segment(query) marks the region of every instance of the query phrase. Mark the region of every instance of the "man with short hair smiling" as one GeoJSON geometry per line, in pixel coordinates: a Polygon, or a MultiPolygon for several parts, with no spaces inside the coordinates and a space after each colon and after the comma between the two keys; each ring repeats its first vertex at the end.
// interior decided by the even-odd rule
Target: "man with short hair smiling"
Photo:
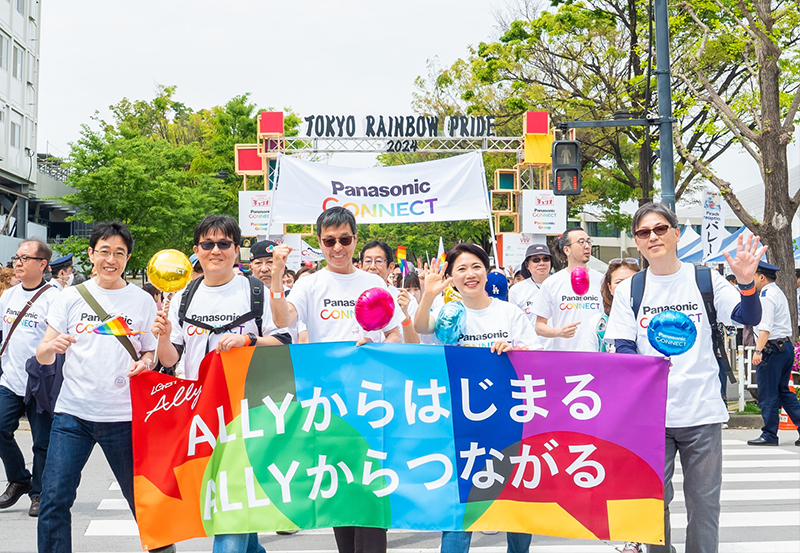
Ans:
{"type": "Polygon", "coordinates": [[[582,334],[595,331],[588,324],[579,326],[591,319],[595,314],[603,313],[603,305],[601,295],[601,287],[604,274],[586,267],[592,252],[592,241],[588,234],[580,226],[566,230],[559,238],[558,246],[567,258],[568,266],[543,282],[540,291],[533,300],[530,310],[536,317],[535,329],[538,336],[548,340],[547,349],[563,351],[576,351],[580,345],[582,334]],[[579,266],[587,268],[590,284],[588,291],[583,295],[579,295],[573,290],[571,278],[572,271],[579,266]]]}
{"type": "MultiPolygon", "coordinates": [[[[712,341],[712,330],[694,265],[678,260],[677,250],[680,234],[676,215],[665,204],[648,203],[638,209],[631,222],[638,251],[650,262],[647,270],[621,282],[615,292],[605,336],[605,340],[614,340],[617,353],[663,356],[648,341],[648,325],[652,315],[667,310],[685,312],[697,327],[697,339],[688,351],[672,356],[668,379],[666,414],[666,433],[664,491],[665,545],[648,545],[649,553],[671,553],[671,539],[669,505],[675,493],[672,482],[676,453],[680,453],[688,520],[685,550],[694,553],[717,553],[719,538],[720,495],[722,479],[722,424],[728,420],[727,407],[721,398],[719,372],[712,341]],[[632,289],[634,280],[644,283],[637,293],[640,307],[635,314],[632,289]]],[[[716,271],[710,271],[717,320],[728,326],[734,321],[746,325],[756,325],[761,318],[761,306],[753,283],[758,262],[767,247],[758,248],[759,239],[743,241],[740,235],[735,260],[726,252],[725,257],[738,283],[738,292],[716,271]]],[[[646,397],[625,399],[627,401],[647,401],[646,397]]]]}
{"type": "MultiPolygon", "coordinates": [[[[395,267],[393,251],[384,241],[372,241],[363,246],[359,259],[361,269],[379,276],[386,282],[395,267]]],[[[400,307],[404,315],[404,319],[401,325],[401,335],[403,343],[420,343],[420,337],[412,324],[418,305],[416,299],[405,290],[397,287],[392,284],[386,284],[396,303],[396,308],[400,307]]]]}
{"type": "MultiPolygon", "coordinates": [[[[299,318],[307,325],[309,343],[345,341],[351,341],[359,337],[358,346],[370,341],[359,326],[354,316],[335,318],[330,315],[330,304],[340,305],[345,304],[354,306],[357,299],[365,290],[376,287],[386,288],[386,281],[377,275],[356,269],[352,261],[356,246],[357,235],[355,218],[348,210],[337,206],[324,211],[319,217],[316,224],[317,235],[327,266],[322,270],[296,281],[290,296],[285,297],[282,285],[282,276],[290,249],[283,244],[274,248],[271,305],[274,323],[280,327],[287,327],[299,318]]],[[[379,528],[340,527],[333,530],[340,553],[374,553],[386,550],[386,530],[379,528]]],[[[396,308],[393,320],[383,329],[385,342],[400,342],[399,326],[403,317],[396,308]]],[[[351,315],[354,307],[346,307],[351,315]]]]}
{"type": "Polygon", "coordinates": [[[29,493],[31,503],[28,514],[35,517],[39,514],[42,479],[49,441],[52,414],[47,412],[39,413],[35,399],[25,403],[28,375],[25,368],[27,360],[36,353],[36,347],[45,335],[46,327],[45,318],[50,305],[59,295],[57,289],[44,283],[43,275],[52,254],[50,247],[39,239],[32,238],[21,242],[12,260],[16,277],[20,280],[20,284],[5,291],[0,298],[0,313],[2,317],[2,374],[0,378],[0,457],[4,466],[8,485],[0,500],[0,510],[14,505],[23,494],[29,493]],[[21,416],[26,415],[30,425],[33,441],[33,474],[26,469],[24,457],[14,438],[21,416]]]}
{"type": "Polygon", "coordinates": [[[152,366],[156,341],[149,332],[156,314],[156,306],[149,294],[136,286],[128,285],[123,276],[133,245],[133,238],[124,223],[95,223],[89,242],[88,254],[97,276],[83,284],[65,289],[52,303],[46,317],[47,330],[36,352],[36,360],[45,366],[54,363],[58,353],[65,354],[63,370],[64,380],[56,404],[43,480],[41,508],[38,524],[38,549],[40,553],[71,553],[71,510],[84,467],[96,443],[100,445],[131,511],[135,512],[133,493],[132,413],[129,379],[152,366]],[[111,316],[122,316],[131,330],[142,334],[120,337],[92,333],[103,321],[100,310],[111,316]]]}

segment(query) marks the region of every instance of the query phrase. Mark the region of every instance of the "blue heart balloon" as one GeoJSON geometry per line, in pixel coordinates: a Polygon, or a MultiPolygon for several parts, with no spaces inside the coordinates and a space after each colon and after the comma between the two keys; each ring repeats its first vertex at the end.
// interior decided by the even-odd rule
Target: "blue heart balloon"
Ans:
{"type": "Polygon", "coordinates": [[[443,344],[455,344],[463,333],[466,325],[466,309],[462,303],[457,301],[450,301],[443,306],[439,313],[435,326],[435,337],[443,344]]]}
{"type": "Polygon", "coordinates": [[[670,310],[659,313],[653,317],[648,324],[647,333],[648,340],[652,347],[664,355],[669,357],[686,353],[695,343],[697,336],[697,330],[695,325],[687,315],[681,312],[670,310]]]}

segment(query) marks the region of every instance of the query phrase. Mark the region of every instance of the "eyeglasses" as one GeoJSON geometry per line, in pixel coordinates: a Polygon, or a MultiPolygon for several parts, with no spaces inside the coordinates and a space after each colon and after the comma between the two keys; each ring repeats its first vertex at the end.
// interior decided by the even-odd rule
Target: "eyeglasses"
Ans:
{"type": "Polygon", "coordinates": [[[615,264],[620,263],[620,264],[624,261],[630,264],[634,264],[638,265],[638,260],[634,258],[616,258],[609,261],[609,264],[615,264]]]}
{"type": "Polygon", "coordinates": [[[203,241],[198,244],[203,251],[209,251],[213,250],[215,246],[219,248],[222,252],[229,249],[234,245],[233,241],[227,240],[223,240],[221,241],[203,241]]]}
{"type": "Polygon", "coordinates": [[[587,245],[591,247],[593,243],[591,239],[589,238],[581,238],[570,244],[570,246],[577,244],[581,246],[582,247],[586,247],[587,245]]]}
{"type": "Polygon", "coordinates": [[[668,225],[661,224],[651,229],[644,228],[636,230],[634,234],[636,238],[643,240],[650,239],[651,233],[655,233],[657,237],[658,236],[664,236],[671,227],[668,225]]]}
{"type": "Polygon", "coordinates": [[[322,238],[321,241],[325,247],[333,248],[337,242],[344,247],[350,246],[352,244],[354,236],[346,235],[338,238],[322,238]]]}
{"type": "Polygon", "coordinates": [[[365,258],[362,263],[365,266],[375,265],[378,266],[382,266],[386,264],[386,260],[382,258],[377,258],[373,259],[369,258],[365,258]]]}
{"type": "Polygon", "coordinates": [[[13,256],[11,259],[12,263],[16,263],[19,261],[23,263],[23,264],[27,262],[29,260],[46,260],[45,258],[29,256],[24,255],[22,256],[13,256]]]}
{"type": "Polygon", "coordinates": [[[113,257],[118,260],[123,260],[127,258],[128,254],[125,252],[119,251],[113,252],[109,250],[98,250],[93,251],[95,256],[102,258],[106,258],[113,257]]]}
{"type": "Polygon", "coordinates": [[[548,256],[544,256],[542,257],[533,257],[529,258],[529,261],[534,262],[532,263],[537,264],[545,262],[550,262],[550,257],[548,256]]]}

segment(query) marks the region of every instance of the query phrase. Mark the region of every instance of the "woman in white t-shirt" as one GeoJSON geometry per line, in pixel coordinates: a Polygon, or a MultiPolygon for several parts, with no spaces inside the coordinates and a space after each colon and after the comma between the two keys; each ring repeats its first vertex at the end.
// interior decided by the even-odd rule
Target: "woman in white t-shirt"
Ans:
{"type": "Polygon", "coordinates": [[[610,261],[601,286],[601,294],[603,302],[604,312],[594,315],[587,323],[592,332],[583,334],[579,343],[579,351],[604,352],[614,352],[614,347],[612,341],[605,341],[604,338],[615,290],[620,283],[639,271],[639,265],[637,260],[633,258],[615,259],[610,261]]]}
{"type": "MultiPolygon", "coordinates": [[[[460,294],[467,312],[465,329],[455,345],[475,347],[490,347],[491,351],[500,354],[516,349],[521,350],[544,350],[529,320],[517,306],[488,296],[485,289],[490,262],[488,256],[482,248],[473,244],[459,244],[448,252],[445,263],[440,267],[436,261],[432,270],[426,274],[424,290],[414,323],[420,335],[434,333],[437,311],[431,312],[432,303],[451,283],[460,294]]],[[[441,553],[466,553],[470,548],[471,532],[443,532],[441,553]]],[[[507,533],[508,551],[512,553],[521,553],[528,550],[530,534],[507,533]]],[[[434,337],[434,343],[439,343],[434,337]]]]}

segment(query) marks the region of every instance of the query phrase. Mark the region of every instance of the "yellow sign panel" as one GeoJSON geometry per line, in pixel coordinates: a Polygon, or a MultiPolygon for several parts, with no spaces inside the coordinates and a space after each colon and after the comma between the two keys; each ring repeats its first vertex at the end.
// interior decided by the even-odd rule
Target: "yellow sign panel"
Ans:
{"type": "Polygon", "coordinates": [[[524,162],[527,164],[552,164],[551,156],[552,144],[555,137],[551,134],[546,135],[532,134],[526,134],[524,138],[524,162]]]}

